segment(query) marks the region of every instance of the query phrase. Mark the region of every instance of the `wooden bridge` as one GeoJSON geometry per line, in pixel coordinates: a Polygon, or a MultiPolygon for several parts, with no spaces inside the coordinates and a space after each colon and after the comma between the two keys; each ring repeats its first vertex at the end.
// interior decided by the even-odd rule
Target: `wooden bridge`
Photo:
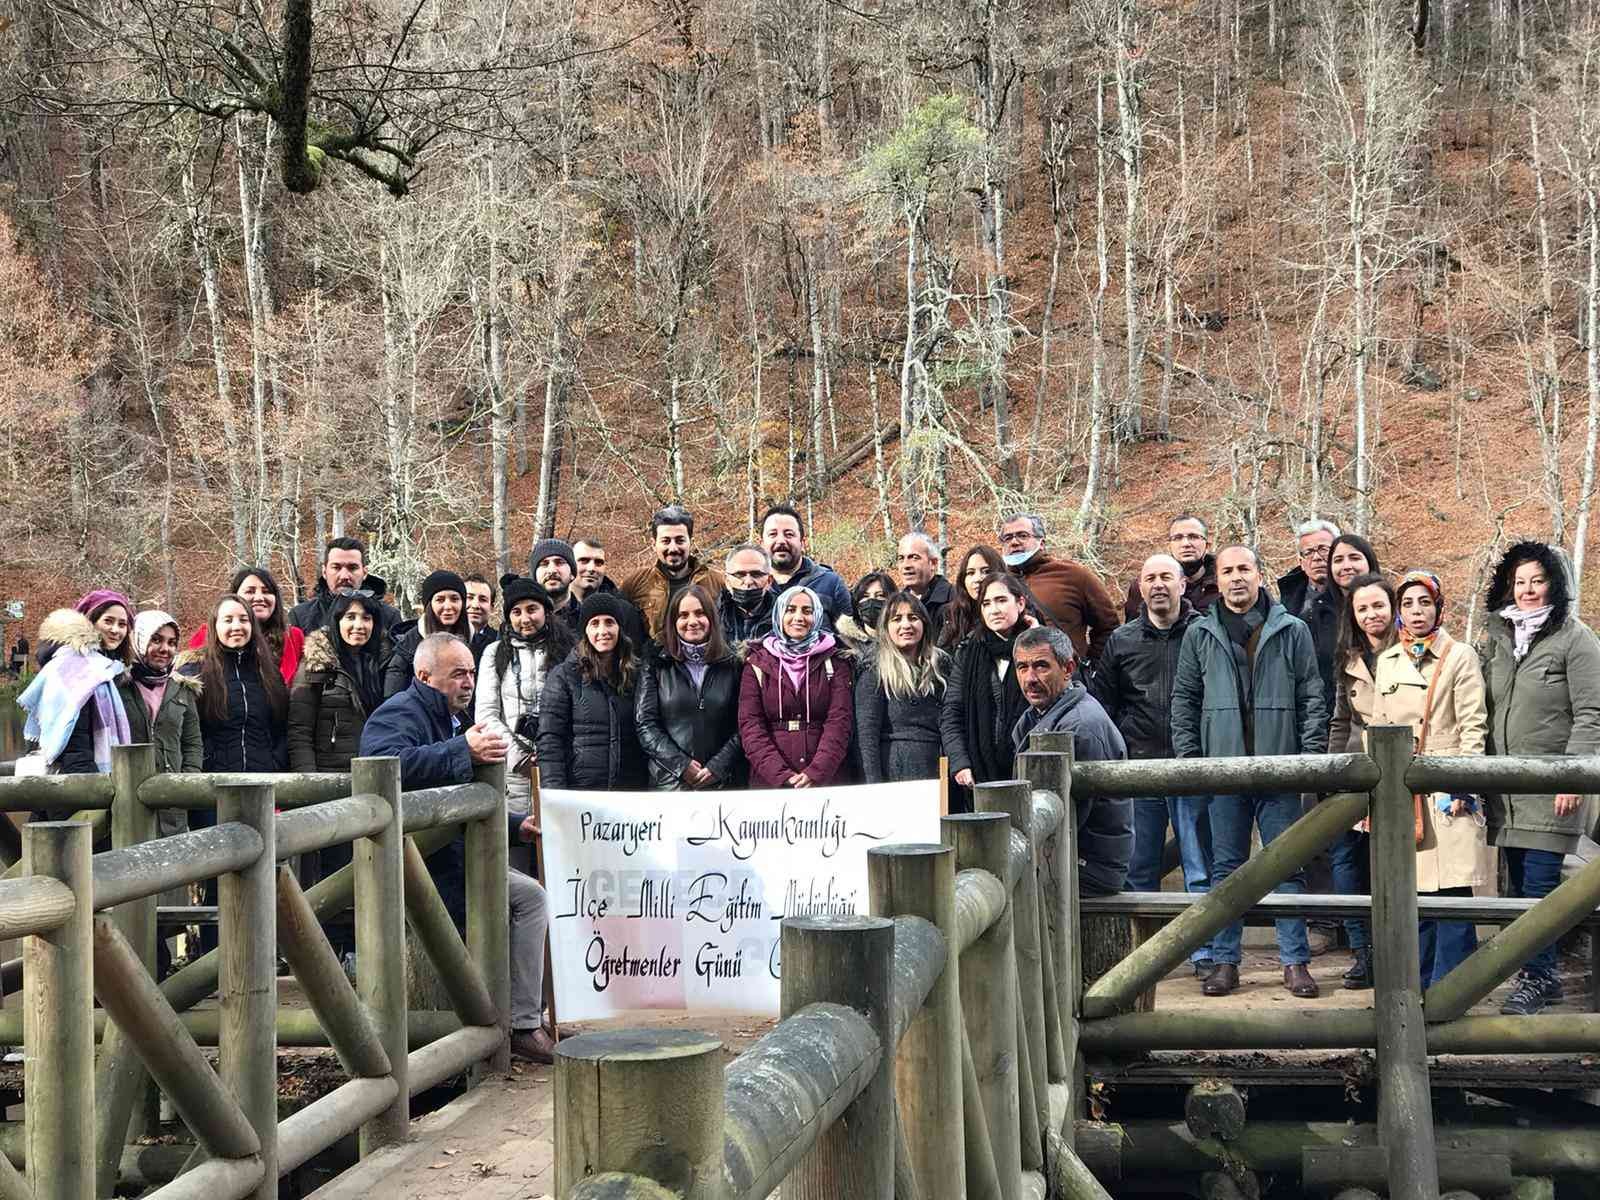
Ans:
{"type": "Polygon", "coordinates": [[[1250,1198],[1277,1180],[1280,1195],[1541,1197],[1600,1172],[1600,1123],[1570,1119],[1587,1105],[1528,1110],[1441,1108],[1451,1055],[1591,1055],[1600,1048],[1600,1014],[1566,1011],[1512,1019],[1469,1011],[1534,951],[1593,918],[1600,896],[1599,862],[1540,902],[1416,897],[1412,791],[1600,791],[1600,759],[1413,758],[1408,729],[1373,729],[1368,755],[1073,764],[1069,738],[1041,734],[1018,760],[1019,780],[977,788],[978,813],[944,819],[941,845],[882,847],[869,853],[871,915],[785,921],[781,1022],[729,1064],[720,1039],[682,1028],[603,1031],[561,1042],[551,1097],[505,1081],[509,979],[502,777],[487,769],[473,785],[402,794],[395,760],[357,760],[349,776],[153,776],[149,747],[119,747],[110,777],[0,778],[0,809],[74,817],[24,827],[21,859],[0,880],[0,939],[23,938],[21,1014],[0,1012],[0,1040],[25,1048],[24,1122],[0,1128],[0,1200],[86,1200],[138,1189],[148,1148],[128,1145],[130,1131],[154,1131],[158,1089],[179,1117],[179,1161],[150,1195],[211,1200],[278,1196],[279,1180],[352,1133],[364,1159],[325,1196],[435,1194],[415,1177],[444,1164],[431,1149],[465,1124],[509,1121],[485,1088],[410,1126],[408,1100],[453,1077],[494,1082],[522,1111],[499,1160],[527,1168],[519,1178],[461,1185],[460,1196],[757,1200],[780,1190],[785,1200],[1014,1200],[1150,1193],[1250,1198]],[[1137,894],[1079,900],[1075,807],[1093,796],[1318,792],[1330,797],[1208,895],[1137,894]],[[1226,923],[1292,914],[1371,914],[1377,982],[1374,1008],[1154,1011],[1141,998],[1226,923]],[[1257,1051],[1266,1056],[1314,1050],[1372,1050],[1378,1103],[1370,1121],[1325,1121],[1257,1106],[1226,1070],[1142,1087],[1136,1107],[1104,1089],[1108,1063],[1133,1071],[1164,1051],[1257,1051]],[[156,983],[157,896],[165,890],[217,877],[221,947],[156,983]],[[1371,898],[1270,896],[1269,892],[1369,811],[1375,864],[1371,898]],[[1418,916],[1502,924],[1502,931],[1424,995],[1418,986],[1418,916]],[[321,1043],[337,1053],[344,1081],[280,1120],[277,1048],[321,1043]],[[427,874],[422,857],[465,828],[469,924],[462,940],[427,874]],[[407,925],[448,989],[450,1010],[408,1010],[405,955],[407,925]],[[354,846],[351,866],[303,890],[284,861],[344,841],[354,846]],[[350,986],[320,926],[354,905],[359,986],[350,986]],[[216,827],[156,839],[155,811],[216,805],[216,827]],[[279,1008],[275,965],[287,959],[309,1008],[279,1008]]]}

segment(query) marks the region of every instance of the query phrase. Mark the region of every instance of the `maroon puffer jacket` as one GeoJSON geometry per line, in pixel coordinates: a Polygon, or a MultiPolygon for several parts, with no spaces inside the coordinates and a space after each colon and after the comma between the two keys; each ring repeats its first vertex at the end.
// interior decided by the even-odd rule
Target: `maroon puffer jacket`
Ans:
{"type": "Polygon", "coordinates": [[[796,688],[778,658],[763,646],[749,648],[740,691],[739,727],[744,753],[750,764],[750,788],[775,788],[785,786],[790,776],[803,772],[818,787],[838,782],[846,763],[853,716],[853,685],[851,664],[838,647],[826,655],[809,658],[803,690],[796,688]]]}

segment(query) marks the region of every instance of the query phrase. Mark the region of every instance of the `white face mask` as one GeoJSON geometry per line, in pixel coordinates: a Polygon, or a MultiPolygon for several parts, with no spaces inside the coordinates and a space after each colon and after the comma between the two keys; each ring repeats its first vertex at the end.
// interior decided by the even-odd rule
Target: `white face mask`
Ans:
{"type": "Polygon", "coordinates": [[[1006,565],[1012,567],[1021,566],[1030,560],[1038,551],[1040,547],[1034,547],[1033,549],[1005,554],[1002,559],[1006,565]]]}

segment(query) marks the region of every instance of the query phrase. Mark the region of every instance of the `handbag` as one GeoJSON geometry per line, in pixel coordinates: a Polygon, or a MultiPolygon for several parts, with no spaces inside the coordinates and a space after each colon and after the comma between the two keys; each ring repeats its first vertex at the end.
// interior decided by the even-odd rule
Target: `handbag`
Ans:
{"type": "MultiPolygon", "coordinates": [[[[1444,659],[1441,655],[1436,664],[1435,672],[1429,683],[1426,691],[1422,716],[1416,741],[1416,754],[1421,756],[1425,751],[1428,727],[1436,686],[1444,670],[1444,659]]],[[[1413,793],[1414,817],[1414,844],[1420,849],[1425,838],[1424,806],[1427,801],[1422,793],[1413,793]]]]}

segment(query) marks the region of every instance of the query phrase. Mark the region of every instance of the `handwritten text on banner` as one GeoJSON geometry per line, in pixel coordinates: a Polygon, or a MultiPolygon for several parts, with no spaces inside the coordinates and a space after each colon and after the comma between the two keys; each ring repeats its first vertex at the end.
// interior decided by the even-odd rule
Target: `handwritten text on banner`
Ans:
{"type": "Polygon", "coordinates": [[[797,790],[619,793],[547,790],[542,793],[542,820],[557,1008],[562,1020],[596,1018],[637,1009],[712,1010],[777,1014],[779,1006],[780,922],[785,916],[867,913],[867,852],[872,846],[939,840],[938,783],[931,781],[797,790]]]}

